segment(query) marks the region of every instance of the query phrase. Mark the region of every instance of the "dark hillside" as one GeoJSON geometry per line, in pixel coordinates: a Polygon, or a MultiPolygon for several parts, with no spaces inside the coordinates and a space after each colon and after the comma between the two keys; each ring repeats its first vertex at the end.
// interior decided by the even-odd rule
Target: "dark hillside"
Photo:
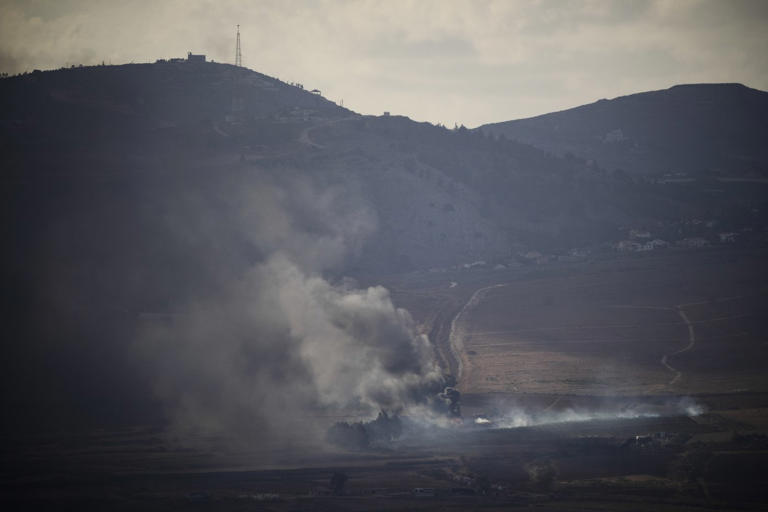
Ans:
{"type": "MultiPolygon", "coordinates": [[[[424,199],[414,199],[410,209],[418,224],[423,224],[423,231],[413,239],[434,239],[429,245],[438,246],[453,236],[467,205],[483,220],[474,222],[460,235],[472,243],[487,244],[489,250],[466,254],[464,260],[508,257],[516,251],[532,247],[548,250],[565,250],[579,244],[597,243],[615,235],[615,227],[640,211],[628,212],[615,192],[632,186],[609,176],[602,170],[575,159],[567,160],[549,155],[525,144],[498,140],[464,129],[450,130],[400,117],[377,117],[338,125],[317,135],[317,139],[330,147],[341,147],[373,160],[381,171],[369,174],[371,180],[381,180],[389,173],[389,184],[397,182],[393,177],[411,181],[424,199]],[[501,237],[502,251],[492,241],[501,237]],[[489,225],[490,232],[483,229],[484,223],[489,225]]],[[[432,249],[416,264],[420,266],[450,263],[450,256],[455,250],[438,254],[432,249]]],[[[413,229],[413,223],[404,219],[397,224],[400,228],[413,229]]],[[[383,203],[393,200],[399,194],[393,193],[383,203]]],[[[342,161],[349,156],[341,153],[336,161],[342,161]]]]}
{"type": "Polygon", "coordinates": [[[157,419],[161,411],[150,406],[152,393],[134,362],[131,344],[142,317],[171,314],[178,301],[209,293],[260,256],[245,238],[240,214],[229,199],[245,186],[246,175],[236,169],[240,157],[251,145],[275,152],[292,145],[308,119],[348,116],[349,112],[315,94],[252,71],[223,64],[182,62],[77,68],[32,73],[0,80],[0,158],[3,170],[3,280],[5,284],[3,319],[12,342],[2,365],[4,427],[44,428],[52,422],[65,429],[94,420],[101,425],[157,419]],[[201,237],[201,226],[207,222],[212,227],[201,237]]]}
{"type": "MultiPolygon", "coordinates": [[[[248,119],[252,121],[311,116],[333,117],[347,115],[348,111],[316,95],[253,71],[224,64],[183,62],[75,68],[33,73],[0,81],[0,109],[3,124],[1,139],[5,153],[27,155],[31,152],[82,152],[81,144],[87,145],[90,154],[133,148],[145,153],[148,149],[174,151],[181,145],[212,144],[215,139],[213,123],[230,115],[230,121],[248,119]]],[[[278,138],[264,130],[263,142],[276,142],[278,138]]]]}
{"type": "Polygon", "coordinates": [[[737,84],[695,84],[674,86],[668,89],[630,95],[531,118],[484,125],[479,129],[504,136],[562,155],[569,153],[588,160],[595,160],[608,170],[620,169],[633,174],[657,176],[681,174],[696,175],[768,177],[768,146],[765,141],[768,127],[768,93],[737,84]]]}

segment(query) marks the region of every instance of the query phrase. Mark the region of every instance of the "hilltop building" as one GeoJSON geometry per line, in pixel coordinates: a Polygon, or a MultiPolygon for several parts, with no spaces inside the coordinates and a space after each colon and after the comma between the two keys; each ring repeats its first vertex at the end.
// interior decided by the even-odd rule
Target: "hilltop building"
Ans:
{"type": "Polygon", "coordinates": [[[190,62],[195,62],[204,63],[206,60],[206,56],[203,54],[193,54],[190,52],[188,52],[187,61],[190,62]]]}

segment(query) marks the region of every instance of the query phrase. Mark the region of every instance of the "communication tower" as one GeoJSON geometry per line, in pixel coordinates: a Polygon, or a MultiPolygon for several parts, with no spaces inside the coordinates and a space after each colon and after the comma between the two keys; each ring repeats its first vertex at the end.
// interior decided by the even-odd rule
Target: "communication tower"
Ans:
{"type": "Polygon", "coordinates": [[[239,23],[237,26],[236,49],[235,66],[240,67],[242,67],[241,43],[240,40],[239,23]]]}

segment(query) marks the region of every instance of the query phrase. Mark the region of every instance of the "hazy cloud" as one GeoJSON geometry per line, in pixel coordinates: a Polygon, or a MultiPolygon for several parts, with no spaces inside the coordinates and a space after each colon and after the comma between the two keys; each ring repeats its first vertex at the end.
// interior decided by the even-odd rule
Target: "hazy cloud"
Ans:
{"type": "Polygon", "coordinates": [[[760,0],[542,1],[373,1],[166,1],[100,2],[84,0],[50,1],[5,1],[0,2],[0,42],[2,71],[15,72],[80,63],[148,61],[164,57],[185,55],[186,51],[204,52],[217,61],[233,61],[235,24],[242,24],[244,64],[263,73],[319,88],[329,97],[365,114],[388,110],[415,118],[452,125],[456,121],[470,125],[538,114],[608,97],[691,82],[738,82],[768,90],[768,40],[765,36],[768,4],[760,0]]]}

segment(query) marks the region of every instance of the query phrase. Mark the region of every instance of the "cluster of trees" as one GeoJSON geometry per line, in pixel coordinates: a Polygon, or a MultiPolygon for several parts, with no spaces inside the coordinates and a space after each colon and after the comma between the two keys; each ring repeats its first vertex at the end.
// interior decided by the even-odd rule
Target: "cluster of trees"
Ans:
{"type": "Polygon", "coordinates": [[[402,423],[398,415],[391,416],[382,410],[374,421],[366,422],[338,422],[329,428],[325,438],[331,443],[347,449],[358,450],[363,450],[379,444],[391,442],[399,438],[402,434],[402,423]]]}

